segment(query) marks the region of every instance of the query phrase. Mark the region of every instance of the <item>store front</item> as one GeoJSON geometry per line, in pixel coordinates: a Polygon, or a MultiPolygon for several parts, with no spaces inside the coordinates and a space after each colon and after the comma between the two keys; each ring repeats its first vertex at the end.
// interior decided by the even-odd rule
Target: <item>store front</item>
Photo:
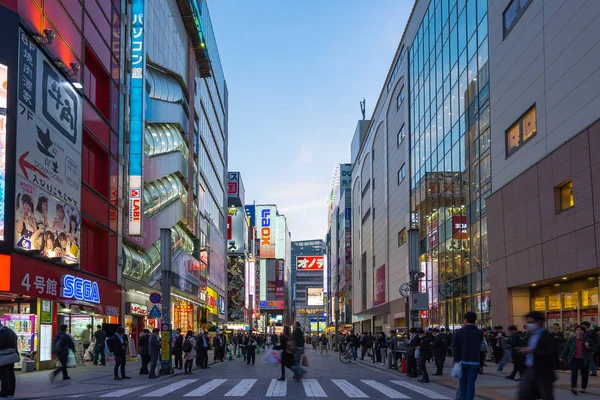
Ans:
{"type": "Polygon", "coordinates": [[[117,324],[120,318],[121,298],[121,286],[97,277],[91,276],[79,271],[43,262],[17,254],[6,256],[10,262],[2,267],[10,266],[10,271],[0,271],[0,280],[5,279],[0,285],[3,290],[0,294],[0,321],[15,331],[18,338],[18,349],[25,361],[33,351],[32,359],[36,364],[36,369],[46,369],[56,367],[52,350],[52,341],[60,325],[65,324],[75,341],[77,362],[82,364],[84,359],[81,335],[88,325],[94,326],[104,324],[117,324]]]}
{"type": "Polygon", "coordinates": [[[549,329],[557,322],[567,338],[574,333],[574,327],[585,321],[589,321],[592,326],[598,325],[598,317],[599,313],[598,302],[599,292],[598,277],[594,276],[586,278],[570,281],[564,278],[564,282],[539,287],[535,286],[531,288],[531,309],[537,311],[545,312],[547,328],[549,329]]]}
{"type": "Polygon", "coordinates": [[[172,304],[173,326],[175,329],[180,328],[183,332],[187,332],[189,330],[194,330],[195,325],[194,320],[194,305],[190,302],[183,299],[177,298],[172,299],[172,304]]]}

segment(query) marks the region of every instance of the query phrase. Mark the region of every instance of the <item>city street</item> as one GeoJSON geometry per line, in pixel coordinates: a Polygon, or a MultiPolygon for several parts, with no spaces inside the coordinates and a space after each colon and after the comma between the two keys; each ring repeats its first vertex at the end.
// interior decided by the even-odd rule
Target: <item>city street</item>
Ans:
{"type": "Polygon", "coordinates": [[[286,372],[286,382],[277,381],[280,372],[279,367],[270,366],[263,361],[264,352],[256,356],[256,365],[246,365],[241,358],[214,364],[207,370],[195,370],[193,375],[184,375],[178,370],[176,375],[150,380],[145,376],[136,375],[139,363],[129,363],[127,367],[132,380],[114,381],[112,377],[112,366],[75,368],[70,370],[72,379],[66,383],[59,379],[53,384],[49,383],[48,372],[43,372],[18,375],[16,398],[44,399],[67,398],[129,398],[156,397],[170,398],[211,396],[211,398],[240,397],[247,399],[260,399],[274,397],[284,397],[293,399],[316,398],[343,399],[347,398],[400,399],[454,399],[454,390],[432,383],[423,386],[414,380],[409,380],[394,371],[385,371],[360,363],[341,364],[336,353],[322,356],[313,350],[307,350],[310,363],[306,377],[300,382],[292,379],[292,373],[286,372]]]}

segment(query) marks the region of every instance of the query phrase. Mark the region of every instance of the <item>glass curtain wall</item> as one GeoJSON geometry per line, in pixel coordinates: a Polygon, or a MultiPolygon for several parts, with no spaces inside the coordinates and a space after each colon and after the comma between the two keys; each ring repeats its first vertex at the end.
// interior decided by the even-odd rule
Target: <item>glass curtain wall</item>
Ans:
{"type": "Polygon", "coordinates": [[[429,292],[430,310],[421,316],[426,324],[452,327],[462,324],[462,313],[471,310],[477,312],[480,325],[490,325],[491,302],[488,269],[485,198],[491,193],[491,163],[490,158],[487,0],[431,0],[409,53],[410,97],[411,193],[412,225],[420,231],[420,269],[426,275],[419,286],[420,292],[429,292]]]}

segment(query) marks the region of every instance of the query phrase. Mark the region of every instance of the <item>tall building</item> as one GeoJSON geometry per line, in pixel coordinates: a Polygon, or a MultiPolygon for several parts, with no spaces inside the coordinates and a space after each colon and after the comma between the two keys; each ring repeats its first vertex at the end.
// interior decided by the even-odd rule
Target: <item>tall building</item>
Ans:
{"type": "Polygon", "coordinates": [[[492,195],[486,199],[489,240],[491,295],[494,324],[519,324],[523,315],[530,310],[545,312],[548,326],[558,323],[568,336],[574,330],[574,326],[585,320],[598,324],[599,275],[598,208],[600,136],[600,48],[596,45],[600,33],[600,2],[585,0],[576,3],[544,1],[516,1],[490,2],[489,15],[490,78],[492,113],[491,125],[492,195]]]}
{"type": "Polygon", "coordinates": [[[35,369],[55,368],[51,342],[61,324],[66,324],[76,343],[80,342],[82,333],[88,324],[120,323],[123,311],[121,289],[120,264],[124,189],[123,170],[125,132],[122,125],[124,108],[126,28],[121,17],[127,13],[121,1],[80,2],[76,1],[31,1],[1,0],[0,5],[0,32],[2,39],[0,54],[0,221],[0,321],[19,334],[18,352],[37,352],[35,369]]]}
{"type": "Polygon", "coordinates": [[[123,244],[123,283],[126,308],[125,325],[136,339],[138,330],[157,323],[138,311],[151,309],[147,295],[161,288],[160,249],[160,228],[170,228],[172,240],[172,325],[184,330],[206,328],[226,322],[227,272],[226,234],[227,196],[225,189],[227,181],[227,89],[206,1],[192,0],[132,0],[127,41],[131,43],[131,52],[126,59],[133,65],[128,78],[130,103],[124,108],[125,128],[129,135],[124,183],[128,188],[128,209],[126,213],[126,234],[123,244]]]}
{"type": "Polygon", "coordinates": [[[326,305],[324,301],[326,260],[325,259],[325,242],[322,240],[307,240],[305,241],[295,241],[291,243],[291,258],[294,265],[293,267],[296,271],[296,282],[293,288],[295,304],[295,316],[296,322],[300,322],[305,332],[315,334],[319,332],[323,332],[327,326],[325,313],[326,305]]]}

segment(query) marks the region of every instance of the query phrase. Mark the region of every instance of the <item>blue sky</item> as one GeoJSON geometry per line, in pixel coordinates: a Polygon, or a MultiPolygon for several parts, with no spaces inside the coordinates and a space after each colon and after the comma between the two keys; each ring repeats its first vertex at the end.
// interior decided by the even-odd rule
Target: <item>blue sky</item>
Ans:
{"type": "Polygon", "coordinates": [[[350,144],[357,120],[361,118],[359,102],[364,96],[367,101],[367,119],[371,116],[415,0],[209,0],[208,4],[229,91],[229,171],[240,171],[245,185],[247,203],[277,204],[279,211],[286,215],[293,240],[324,238],[327,226],[327,207],[325,201],[335,163],[350,161],[350,144]]]}

